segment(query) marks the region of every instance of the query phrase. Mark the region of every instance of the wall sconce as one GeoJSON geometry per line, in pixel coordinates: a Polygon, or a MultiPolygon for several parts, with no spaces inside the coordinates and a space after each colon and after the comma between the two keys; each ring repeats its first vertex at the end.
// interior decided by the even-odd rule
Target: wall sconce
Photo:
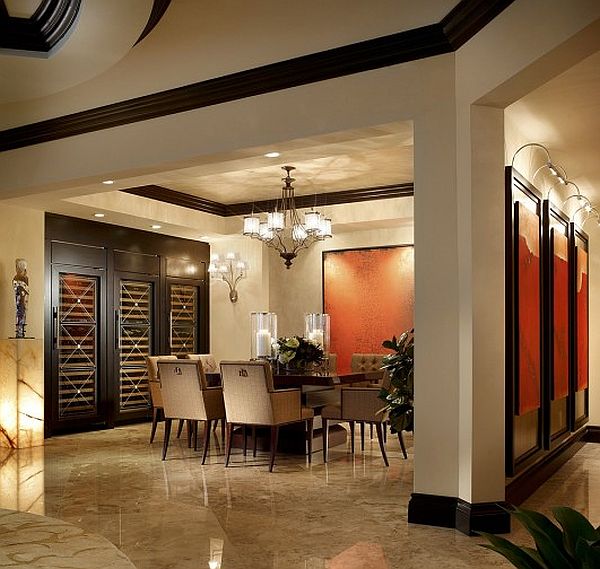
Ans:
{"type": "Polygon", "coordinates": [[[229,298],[232,303],[238,302],[238,292],[236,288],[239,281],[247,276],[248,264],[244,261],[239,259],[235,253],[229,252],[222,261],[218,254],[211,255],[211,260],[208,269],[211,278],[221,280],[229,285],[229,298]]]}

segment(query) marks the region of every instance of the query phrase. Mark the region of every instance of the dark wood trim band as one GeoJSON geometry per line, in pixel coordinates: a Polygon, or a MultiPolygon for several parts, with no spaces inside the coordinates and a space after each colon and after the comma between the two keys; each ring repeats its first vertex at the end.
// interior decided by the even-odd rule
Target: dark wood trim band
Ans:
{"type": "Polygon", "coordinates": [[[172,0],[154,0],[150,15],[147,23],[144,29],[135,44],[136,45],[142,41],[155,27],[159,22],[163,16],[170,4],[172,0]]]}
{"type": "MultiPolygon", "coordinates": [[[[273,208],[277,200],[269,200],[231,204],[224,204],[196,196],[155,185],[146,185],[122,190],[122,192],[155,200],[223,217],[247,215],[253,212],[264,212],[273,208]]],[[[404,183],[402,184],[389,185],[309,195],[296,196],[295,203],[298,208],[306,208],[314,206],[321,207],[328,205],[334,205],[367,201],[405,197],[414,195],[414,183],[404,183]]]]}
{"type": "Polygon", "coordinates": [[[45,53],[50,52],[67,33],[76,20],[80,5],[80,0],[44,0],[30,18],[10,17],[3,0],[0,0],[0,49],[45,53]]]}
{"type": "Polygon", "coordinates": [[[515,505],[519,505],[546,481],[578,451],[582,448],[585,440],[587,430],[584,428],[577,432],[549,451],[539,460],[510,480],[506,487],[506,501],[511,504],[515,505]]]}
{"type": "Polygon", "coordinates": [[[10,129],[0,131],[0,151],[4,151],[187,111],[380,68],[451,52],[467,41],[510,4],[514,0],[462,0],[441,22],[401,32],[287,60],[180,87],[10,129]]]}
{"type": "Polygon", "coordinates": [[[600,443],[600,426],[596,426],[592,425],[593,426],[587,426],[585,430],[585,434],[583,438],[583,442],[600,443]]]}

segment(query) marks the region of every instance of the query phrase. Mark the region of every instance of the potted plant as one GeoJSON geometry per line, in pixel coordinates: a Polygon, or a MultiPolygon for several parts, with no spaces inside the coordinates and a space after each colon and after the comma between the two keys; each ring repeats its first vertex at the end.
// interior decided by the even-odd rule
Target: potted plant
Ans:
{"type": "Polygon", "coordinates": [[[412,431],[414,422],[414,329],[403,333],[399,338],[394,337],[390,340],[384,341],[382,346],[394,352],[384,357],[382,368],[388,371],[390,378],[389,386],[383,385],[379,396],[386,404],[382,411],[389,421],[392,433],[400,433],[405,430],[412,431]]]}
{"type": "Polygon", "coordinates": [[[600,526],[596,528],[580,513],[568,507],[554,507],[552,512],[559,525],[554,524],[549,518],[538,512],[516,508],[509,511],[525,528],[533,538],[536,548],[519,546],[502,537],[486,533],[481,533],[490,543],[482,546],[502,554],[513,566],[522,569],[589,569],[600,568],[600,526]]]}
{"type": "Polygon", "coordinates": [[[294,336],[290,337],[282,337],[277,340],[277,361],[285,366],[289,370],[300,372],[304,371],[311,365],[320,363],[323,359],[323,351],[320,345],[317,343],[299,336],[294,336]]]}

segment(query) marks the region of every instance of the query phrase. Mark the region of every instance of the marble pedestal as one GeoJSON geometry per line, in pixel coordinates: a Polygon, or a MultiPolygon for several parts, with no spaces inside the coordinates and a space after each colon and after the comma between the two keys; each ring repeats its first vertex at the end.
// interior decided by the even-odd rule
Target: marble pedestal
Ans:
{"type": "Polygon", "coordinates": [[[44,444],[44,402],[43,339],[0,339],[0,446],[14,449],[35,447],[44,444]]]}

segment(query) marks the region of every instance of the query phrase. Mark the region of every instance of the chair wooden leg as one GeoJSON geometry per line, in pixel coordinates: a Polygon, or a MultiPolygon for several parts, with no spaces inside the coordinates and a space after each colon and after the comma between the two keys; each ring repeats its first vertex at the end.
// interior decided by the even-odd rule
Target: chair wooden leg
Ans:
{"type": "Polygon", "coordinates": [[[217,430],[218,425],[219,421],[218,419],[214,421],[213,427],[213,431],[216,432],[217,430]]]}
{"type": "Polygon", "coordinates": [[[226,424],[226,454],[225,467],[227,467],[229,463],[231,451],[231,440],[232,438],[233,424],[228,422],[226,424]]]}
{"type": "Polygon", "coordinates": [[[329,427],[328,420],[322,417],[322,437],[323,459],[324,463],[327,463],[328,459],[328,443],[329,427]]]}
{"type": "Polygon", "coordinates": [[[167,451],[171,432],[172,420],[167,418],[165,421],[164,438],[163,447],[162,460],[164,461],[166,458],[167,451]]]}
{"type": "Polygon", "coordinates": [[[307,443],[308,459],[309,465],[312,461],[312,449],[313,439],[314,423],[314,419],[312,418],[306,420],[307,434],[307,443]]]}
{"type": "Polygon", "coordinates": [[[371,422],[370,427],[370,439],[373,439],[373,425],[371,422]]]}
{"type": "Polygon", "coordinates": [[[388,467],[389,463],[386,452],[383,437],[383,430],[381,422],[377,422],[375,426],[376,426],[377,437],[382,455],[386,467],[388,467]]]}
{"type": "Polygon", "coordinates": [[[398,431],[398,436],[401,448],[403,455],[404,458],[407,459],[407,453],[404,440],[403,437],[402,431],[398,431]]]}
{"type": "Polygon", "coordinates": [[[153,443],[155,436],[157,428],[159,411],[159,408],[155,407],[154,406],[153,411],[152,422],[150,440],[150,444],[153,443]]]}
{"type": "Polygon", "coordinates": [[[187,420],[186,423],[187,438],[188,448],[192,448],[193,439],[194,431],[194,422],[190,420],[187,420]]]}
{"type": "Polygon", "coordinates": [[[364,422],[360,422],[360,426],[361,446],[361,452],[364,452],[365,446],[365,424],[364,422]]]}
{"type": "MultiPolygon", "coordinates": [[[[388,427],[387,422],[385,423],[383,423],[383,427],[384,441],[385,442],[387,443],[387,439],[388,427]]],[[[372,429],[372,424],[371,427],[372,429]]]]}
{"type": "Polygon", "coordinates": [[[180,419],[179,421],[177,433],[177,438],[181,438],[180,437],[182,433],[184,424],[184,420],[182,420],[180,419]]]}
{"type": "Polygon", "coordinates": [[[221,439],[223,443],[225,443],[226,435],[226,421],[224,417],[222,420],[221,418],[221,439]]]}
{"type": "Polygon", "coordinates": [[[252,441],[253,453],[253,457],[256,457],[257,453],[257,446],[256,427],[252,425],[252,441]]]}
{"type": "Polygon", "coordinates": [[[355,424],[354,420],[349,422],[350,427],[351,439],[351,453],[354,454],[355,450],[355,424]]]}
{"type": "Polygon", "coordinates": [[[278,439],[279,427],[275,425],[271,427],[271,450],[270,463],[269,472],[272,472],[274,467],[275,457],[277,450],[278,439]]]}
{"type": "Polygon", "coordinates": [[[206,460],[208,451],[210,438],[211,434],[211,427],[212,421],[208,420],[204,422],[204,429],[203,448],[202,461],[202,465],[204,465],[206,460]]]}
{"type": "Polygon", "coordinates": [[[242,426],[243,447],[243,452],[244,458],[247,454],[247,430],[245,425],[242,426]]]}
{"type": "Polygon", "coordinates": [[[193,424],[193,431],[194,447],[194,451],[198,451],[198,438],[199,422],[197,421],[193,421],[192,426],[193,424]]]}

